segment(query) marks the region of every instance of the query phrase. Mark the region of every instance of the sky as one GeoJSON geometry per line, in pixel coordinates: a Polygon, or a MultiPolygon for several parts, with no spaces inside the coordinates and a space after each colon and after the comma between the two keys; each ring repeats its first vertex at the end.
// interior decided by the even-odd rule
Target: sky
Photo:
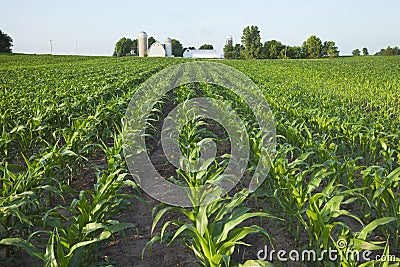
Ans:
{"type": "Polygon", "coordinates": [[[372,54],[388,46],[400,46],[400,31],[398,15],[400,4],[399,0],[329,0],[298,0],[274,1],[270,0],[238,1],[213,0],[191,1],[140,1],[118,0],[112,1],[98,0],[72,1],[46,0],[15,0],[9,1],[1,0],[0,29],[12,37],[14,41],[13,51],[21,53],[50,53],[50,40],[52,40],[53,54],[108,55],[112,55],[115,43],[122,37],[137,38],[138,33],[143,30],[149,35],[162,42],[168,37],[177,39],[186,47],[193,46],[197,48],[204,43],[212,44],[221,54],[227,35],[232,35],[235,43],[240,43],[243,28],[250,25],[258,25],[262,42],[274,39],[288,45],[301,45],[310,35],[316,35],[323,40],[334,40],[342,55],[348,55],[356,48],[367,47],[372,54]]]}

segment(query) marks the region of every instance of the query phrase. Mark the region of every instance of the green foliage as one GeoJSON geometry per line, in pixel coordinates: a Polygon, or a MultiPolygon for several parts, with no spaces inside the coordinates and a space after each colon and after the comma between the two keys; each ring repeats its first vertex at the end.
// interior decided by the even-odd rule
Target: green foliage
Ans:
{"type": "Polygon", "coordinates": [[[241,38],[242,45],[243,45],[245,49],[243,52],[245,58],[248,59],[255,59],[260,58],[262,50],[262,45],[261,41],[260,32],[257,26],[248,26],[247,27],[243,29],[243,34],[241,38]]]}
{"type": "Polygon", "coordinates": [[[181,42],[175,39],[172,39],[172,54],[176,57],[181,57],[183,56],[183,52],[184,52],[182,44],[180,43],[181,42]]]}
{"type": "Polygon", "coordinates": [[[332,58],[340,56],[339,55],[339,51],[337,46],[336,48],[336,45],[334,41],[325,41],[323,45],[322,52],[322,56],[324,57],[328,57],[332,58]]]}
{"type": "Polygon", "coordinates": [[[393,48],[389,46],[385,49],[382,49],[374,55],[381,56],[393,56],[400,55],[400,50],[398,46],[393,47],[393,48]]]}
{"type": "Polygon", "coordinates": [[[242,51],[244,51],[244,47],[242,45],[238,44],[237,44],[234,46],[232,46],[228,44],[227,43],[224,47],[224,58],[227,59],[239,59],[243,57],[243,55],[242,51]]]}
{"type": "Polygon", "coordinates": [[[302,45],[303,51],[304,53],[307,58],[319,58],[323,56],[323,45],[321,39],[314,35],[311,35],[307,40],[303,42],[303,47],[302,45]]]}
{"type": "Polygon", "coordinates": [[[285,51],[286,47],[280,42],[275,40],[273,40],[265,42],[263,49],[263,53],[265,58],[273,59],[284,58],[285,56],[285,51]]]}
{"type": "Polygon", "coordinates": [[[370,55],[369,54],[368,48],[364,47],[362,50],[364,56],[370,55]]]}
{"type": "Polygon", "coordinates": [[[151,37],[148,38],[148,47],[150,48],[152,44],[153,44],[157,41],[156,40],[155,38],[151,36],[151,37]]]}
{"type": "Polygon", "coordinates": [[[172,243],[179,237],[192,250],[202,266],[222,266],[223,262],[227,267],[231,261],[230,257],[233,253],[236,246],[241,245],[250,246],[242,241],[247,235],[257,233],[261,234],[268,238],[268,233],[262,228],[255,225],[243,227],[238,226],[247,220],[256,217],[267,217],[272,218],[272,216],[264,212],[250,212],[250,209],[241,205],[248,195],[248,191],[242,191],[237,193],[232,197],[217,198],[217,200],[206,205],[196,207],[192,210],[181,208],[168,207],[161,209],[155,214],[152,228],[153,230],[161,218],[168,211],[180,211],[182,215],[186,216],[189,223],[184,220],[180,220],[166,221],[163,226],[160,235],[156,235],[147,245],[151,245],[157,241],[172,243]],[[166,234],[165,230],[169,225],[174,225],[178,228],[171,234],[166,234]]]}
{"type": "Polygon", "coordinates": [[[12,51],[11,47],[13,46],[13,41],[11,37],[5,33],[0,30],[0,53],[11,53],[12,51]]]}
{"type": "MultiPolygon", "coordinates": [[[[341,255],[351,249],[359,251],[370,249],[385,255],[399,255],[400,219],[399,193],[400,189],[400,135],[398,98],[400,85],[399,57],[350,57],[330,60],[312,60],[290,61],[277,60],[237,61],[220,61],[248,75],[260,88],[270,105],[275,117],[277,133],[277,151],[267,178],[262,186],[252,194],[240,188],[241,184],[228,195],[209,204],[194,208],[176,208],[163,205],[155,209],[153,227],[156,235],[151,242],[175,243],[180,241],[190,247],[202,265],[223,266],[237,258],[234,251],[248,243],[243,237],[250,233],[267,237],[270,225],[276,224],[287,232],[287,238],[299,246],[306,246],[319,251],[325,248],[337,249],[339,238],[347,241],[347,248],[340,250],[341,255]],[[172,218],[166,215],[171,211],[182,216],[172,218]],[[281,222],[270,218],[275,216],[285,219],[281,222]],[[265,229],[260,229],[262,219],[265,229]]],[[[119,60],[101,57],[0,55],[0,126],[0,251],[8,259],[20,256],[12,253],[17,246],[49,266],[98,265],[102,245],[115,234],[123,232],[134,225],[116,220],[116,215],[129,207],[128,199],[141,197],[122,194],[124,186],[136,186],[129,177],[123,156],[120,134],[127,104],[140,84],[153,74],[169,66],[187,60],[174,58],[147,60],[136,58],[119,60]],[[106,157],[104,163],[96,172],[91,190],[73,191],[70,186],[82,175],[81,170],[89,168],[90,160],[99,152],[106,157]],[[72,196],[72,200],[62,200],[65,195],[72,196]]],[[[204,96],[226,100],[246,123],[251,149],[246,174],[251,174],[262,150],[256,123],[247,105],[235,94],[217,86],[193,84],[174,90],[174,103],[180,103],[189,98],[204,96]]],[[[185,155],[195,160],[200,153],[199,144],[205,138],[214,140],[217,145],[224,143],[226,138],[210,134],[208,122],[199,120],[190,123],[182,130],[180,146],[185,155]]],[[[207,171],[193,172],[177,171],[175,182],[196,185],[214,181],[220,177],[230,155],[226,154],[209,163],[207,171]]],[[[382,262],[358,263],[344,258],[333,263],[323,262],[327,266],[396,266],[397,263],[382,262]]],[[[264,262],[252,260],[245,262],[243,266],[269,266],[264,262]]],[[[285,55],[301,54],[301,49],[287,47],[285,55]]]]}
{"type": "Polygon", "coordinates": [[[209,44],[204,44],[200,46],[199,49],[200,50],[213,50],[214,49],[213,45],[209,44]]]}
{"type": "Polygon", "coordinates": [[[134,50],[136,53],[135,47],[137,47],[137,40],[132,40],[129,38],[123,37],[116,43],[114,51],[113,56],[117,56],[120,57],[129,55],[131,52],[131,50],[134,50]]]}
{"type": "Polygon", "coordinates": [[[360,50],[358,49],[356,49],[352,51],[352,55],[355,56],[360,56],[361,54],[360,50]]]}

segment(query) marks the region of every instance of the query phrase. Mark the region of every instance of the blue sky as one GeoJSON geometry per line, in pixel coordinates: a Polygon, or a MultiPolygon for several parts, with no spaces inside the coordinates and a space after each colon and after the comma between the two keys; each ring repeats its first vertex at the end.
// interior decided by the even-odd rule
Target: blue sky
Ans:
{"type": "Polygon", "coordinates": [[[243,28],[248,25],[257,25],[261,32],[262,42],[274,39],[290,45],[301,45],[312,33],[324,40],[334,40],[343,55],[351,53],[352,49],[366,47],[373,53],[386,46],[400,46],[400,31],[398,15],[400,4],[398,0],[369,1],[353,0],[320,1],[312,0],[297,1],[293,0],[279,1],[211,1],[207,0],[197,1],[136,1],[120,0],[113,1],[95,0],[78,1],[18,0],[5,1],[1,4],[0,29],[10,35],[14,40],[13,51],[25,53],[50,53],[49,39],[53,39],[53,54],[75,54],[77,40],[78,54],[97,55],[111,55],[116,41],[122,36],[136,38],[141,29],[162,42],[167,37],[179,39],[186,46],[199,46],[204,43],[211,43],[221,53],[227,35],[233,35],[235,44],[239,42],[243,28]]]}

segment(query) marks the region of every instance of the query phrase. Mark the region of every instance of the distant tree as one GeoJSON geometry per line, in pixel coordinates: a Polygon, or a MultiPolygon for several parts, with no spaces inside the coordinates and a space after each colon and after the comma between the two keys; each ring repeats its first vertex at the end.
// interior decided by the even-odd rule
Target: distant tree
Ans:
{"type": "Polygon", "coordinates": [[[339,51],[337,46],[336,48],[336,45],[334,41],[325,41],[323,45],[322,52],[322,56],[324,57],[328,57],[333,58],[339,56],[339,51]]]}
{"type": "Polygon", "coordinates": [[[184,52],[182,44],[180,43],[181,42],[175,39],[172,39],[172,54],[176,57],[181,57],[183,56],[183,52],[184,52]]]}
{"type": "Polygon", "coordinates": [[[261,57],[262,47],[260,32],[257,26],[248,26],[243,30],[243,34],[241,38],[242,43],[245,49],[244,52],[244,57],[248,59],[252,59],[259,58],[261,57]]]}
{"type": "Polygon", "coordinates": [[[243,45],[239,44],[235,44],[233,51],[236,57],[236,59],[244,59],[245,57],[244,53],[245,49],[245,47],[243,45]]]}
{"type": "Polygon", "coordinates": [[[383,56],[385,53],[386,49],[383,49],[383,48],[378,52],[374,54],[377,56],[383,56]]]}
{"type": "Polygon", "coordinates": [[[393,49],[393,55],[400,55],[400,48],[397,46],[396,45],[393,49]]]}
{"type": "Polygon", "coordinates": [[[322,49],[323,47],[321,39],[314,35],[311,35],[307,40],[303,42],[303,50],[307,58],[318,58],[322,57],[322,49]]]}
{"type": "Polygon", "coordinates": [[[200,46],[199,49],[200,50],[213,50],[214,49],[213,45],[209,44],[204,44],[200,46]]]}
{"type": "Polygon", "coordinates": [[[123,37],[116,43],[113,56],[119,56],[117,57],[125,56],[129,55],[132,49],[134,49],[134,41],[129,38],[123,37]]]}
{"type": "Polygon", "coordinates": [[[148,47],[150,48],[152,44],[154,44],[156,41],[157,40],[153,37],[149,37],[148,40],[148,47]]]}
{"type": "Polygon", "coordinates": [[[288,45],[286,54],[288,58],[299,59],[299,58],[303,58],[303,52],[301,47],[295,46],[293,47],[289,46],[288,45]]]}
{"type": "Polygon", "coordinates": [[[393,48],[389,47],[391,46],[388,46],[385,51],[383,55],[386,56],[393,56],[394,55],[393,50],[393,48]]]}
{"type": "Polygon", "coordinates": [[[132,48],[134,51],[135,55],[138,55],[138,39],[133,39],[132,42],[132,48]]]}
{"type": "Polygon", "coordinates": [[[281,51],[285,49],[285,46],[280,42],[275,40],[271,40],[264,43],[263,50],[264,58],[275,59],[281,58],[281,51]]]}
{"type": "Polygon", "coordinates": [[[382,48],[379,52],[375,53],[376,56],[393,56],[400,55],[400,48],[397,46],[393,47],[388,46],[386,49],[382,48]]]}
{"type": "Polygon", "coordinates": [[[0,53],[11,53],[12,51],[11,47],[13,46],[13,41],[11,37],[5,33],[3,33],[0,29],[0,53]]]}
{"type": "Polygon", "coordinates": [[[232,46],[228,44],[226,44],[223,49],[224,57],[226,59],[231,59],[235,58],[233,56],[233,46],[232,46]]]}
{"type": "Polygon", "coordinates": [[[237,44],[234,46],[228,45],[228,44],[224,46],[224,58],[227,59],[238,59],[242,58],[242,53],[240,52],[244,51],[244,47],[242,45],[238,44],[237,44]]]}
{"type": "Polygon", "coordinates": [[[355,56],[360,56],[361,53],[359,49],[356,49],[352,51],[352,55],[355,56]]]}
{"type": "Polygon", "coordinates": [[[364,47],[362,50],[364,56],[370,55],[369,54],[368,48],[364,47]]]}

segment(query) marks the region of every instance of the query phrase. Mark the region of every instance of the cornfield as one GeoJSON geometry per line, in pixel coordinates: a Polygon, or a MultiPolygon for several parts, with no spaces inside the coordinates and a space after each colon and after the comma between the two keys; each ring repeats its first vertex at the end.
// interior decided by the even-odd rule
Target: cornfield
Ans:
{"type": "MultiPolygon", "coordinates": [[[[337,250],[339,256],[334,260],[327,258],[312,262],[300,261],[298,266],[400,266],[400,261],[400,58],[367,57],[326,60],[276,60],[218,61],[242,72],[259,86],[275,118],[277,148],[268,175],[262,185],[254,192],[247,191],[245,183],[240,183],[228,194],[208,204],[197,207],[177,207],[162,203],[152,204],[130,174],[123,151],[124,116],[130,100],[140,85],[154,74],[170,66],[190,61],[176,58],[126,58],[14,55],[0,55],[0,62],[0,266],[22,266],[21,259],[42,266],[124,266],[105,249],[114,241],[128,242],[130,237],[148,236],[139,256],[131,259],[130,266],[146,266],[141,259],[169,246],[188,247],[184,251],[194,259],[191,263],[173,262],[173,266],[292,266],[290,262],[259,260],[256,255],[266,245],[279,248],[277,232],[291,242],[282,248],[314,250],[319,256],[323,251],[337,250]],[[146,227],[140,227],[141,213],[129,218],[120,215],[129,211],[136,212],[140,202],[147,207],[146,212],[152,213],[153,222],[146,227]],[[347,252],[370,250],[373,256],[370,261],[345,256],[347,252]]],[[[215,122],[202,118],[191,119],[183,128],[179,137],[179,146],[187,162],[195,162],[201,153],[201,144],[212,139],[218,146],[215,160],[205,163],[206,169],[191,173],[182,167],[173,169],[159,153],[160,124],[168,111],[178,104],[196,97],[207,97],[226,101],[245,123],[250,147],[250,159],[244,173],[253,173],[261,154],[261,138],[254,115],[244,101],[227,89],[215,85],[196,83],[177,87],[154,107],[147,125],[145,137],[149,155],[160,163],[156,169],[169,181],[191,187],[203,185],[217,180],[228,164],[230,143],[226,132],[215,122]]]]}

